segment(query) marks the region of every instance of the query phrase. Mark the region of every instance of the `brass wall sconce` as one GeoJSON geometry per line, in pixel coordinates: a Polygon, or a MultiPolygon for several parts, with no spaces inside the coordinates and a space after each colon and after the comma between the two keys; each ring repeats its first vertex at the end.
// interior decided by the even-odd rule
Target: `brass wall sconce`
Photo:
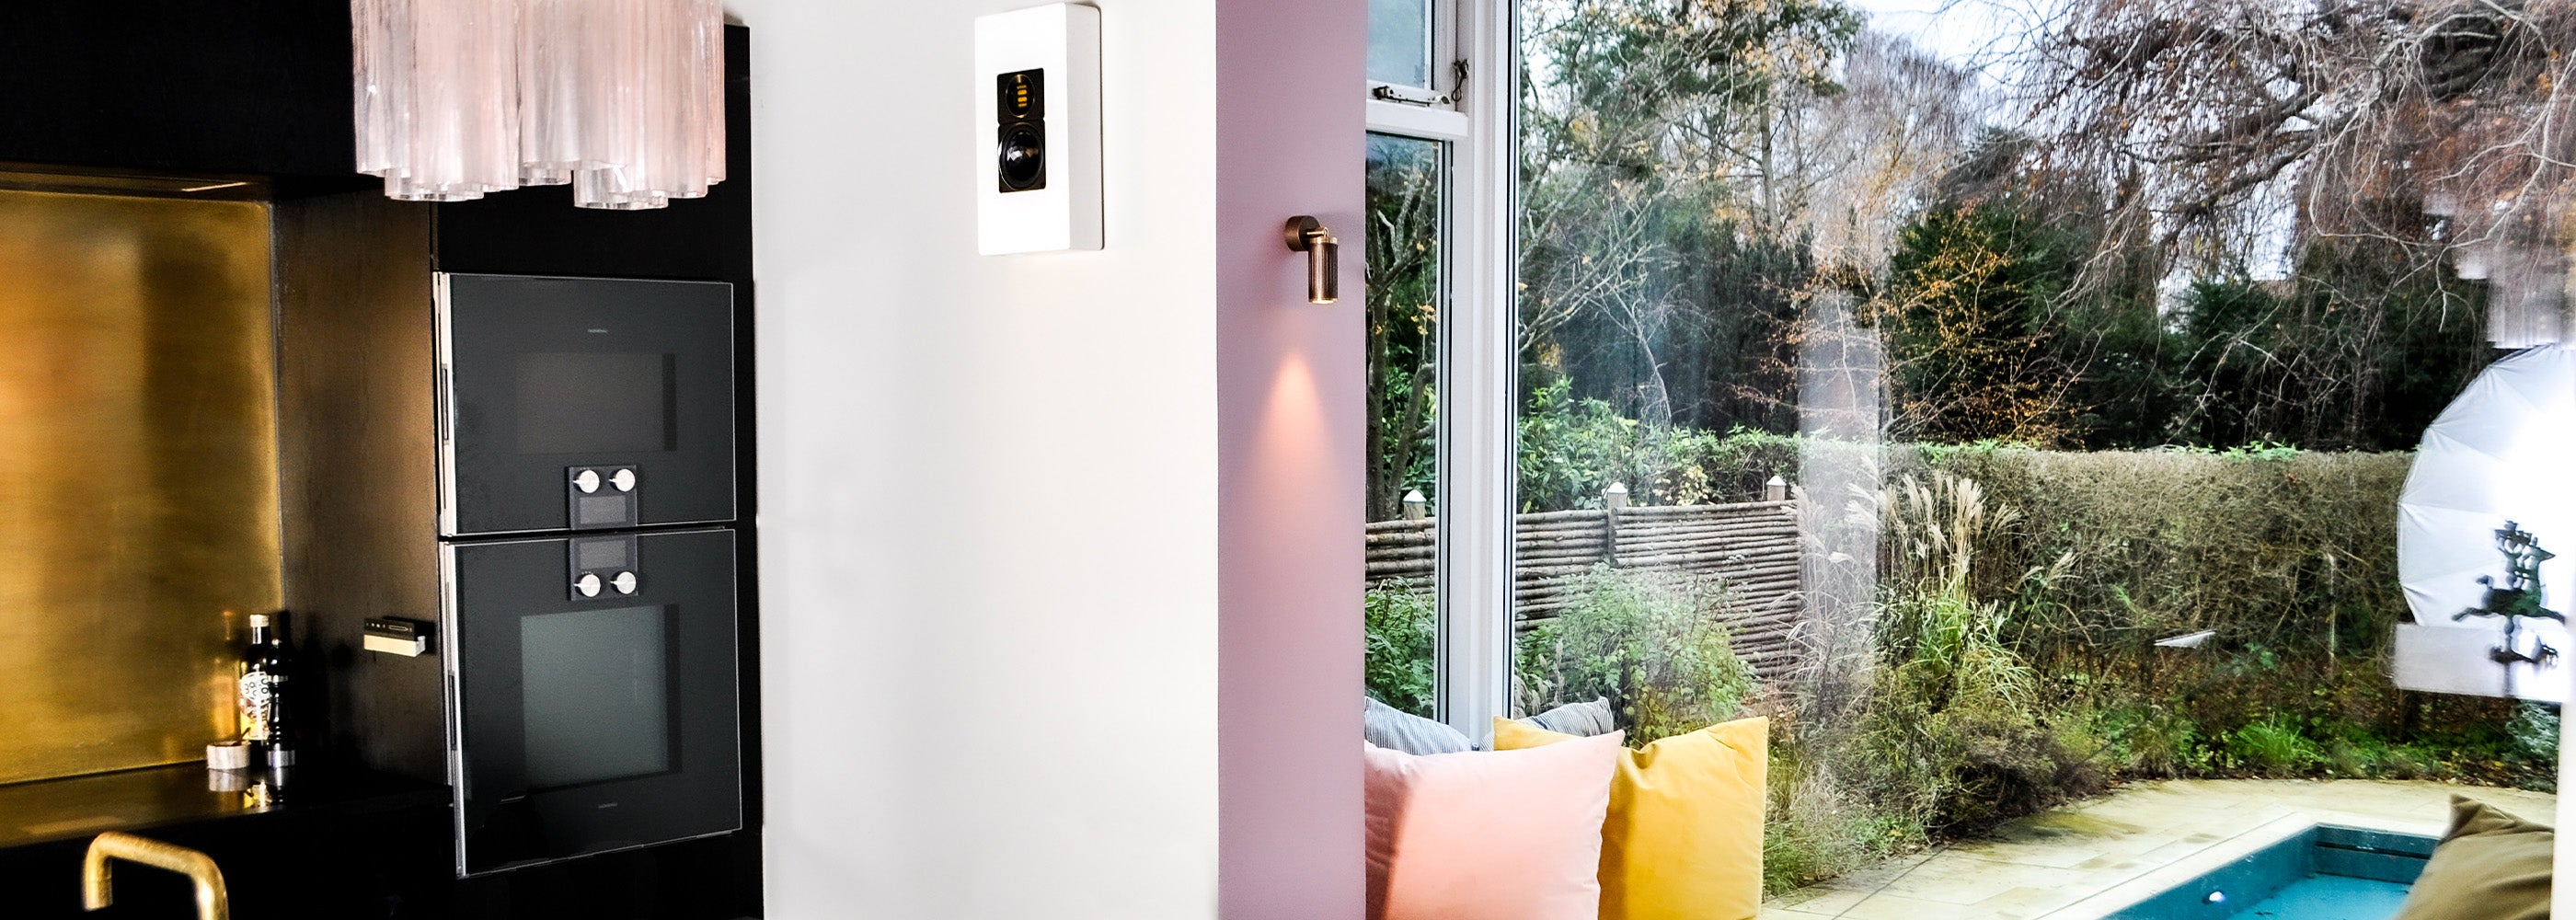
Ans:
{"type": "Polygon", "coordinates": [[[1287,247],[1293,251],[1306,253],[1308,257],[1308,302],[1315,304],[1330,304],[1338,301],[1338,242],[1332,232],[1315,217],[1302,215],[1288,220],[1283,231],[1287,247]]]}

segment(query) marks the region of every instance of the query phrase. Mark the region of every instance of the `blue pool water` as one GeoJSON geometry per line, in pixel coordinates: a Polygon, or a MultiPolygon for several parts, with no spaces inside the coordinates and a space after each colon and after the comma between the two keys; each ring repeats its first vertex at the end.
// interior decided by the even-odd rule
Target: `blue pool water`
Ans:
{"type": "Polygon", "coordinates": [[[2267,899],[2244,908],[2229,916],[2229,920],[2370,920],[2385,920],[2395,914],[2409,892],[2409,886],[2390,882],[2331,875],[2314,875],[2289,884],[2267,899]]]}
{"type": "Polygon", "coordinates": [[[2433,838],[2321,824],[2190,881],[2153,896],[2115,915],[2113,920],[2386,920],[2395,914],[2433,849],[2433,838]]]}

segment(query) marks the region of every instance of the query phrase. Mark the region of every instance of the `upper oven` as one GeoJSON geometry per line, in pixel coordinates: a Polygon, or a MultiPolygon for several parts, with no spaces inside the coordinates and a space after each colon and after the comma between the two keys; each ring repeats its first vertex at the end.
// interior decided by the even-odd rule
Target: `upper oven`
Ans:
{"type": "Polygon", "coordinates": [[[441,533],[449,537],[730,521],[735,515],[735,378],[732,286],[727,283],[450,274],[437,276],[441,533]]]}

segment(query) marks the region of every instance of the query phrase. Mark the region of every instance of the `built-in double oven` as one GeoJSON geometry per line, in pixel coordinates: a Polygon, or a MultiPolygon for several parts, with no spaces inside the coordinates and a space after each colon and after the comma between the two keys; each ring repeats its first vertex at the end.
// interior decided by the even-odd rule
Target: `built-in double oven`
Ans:
{"type": "Polygon", "coordinates": [[[579,856],[730,832],[743,826],[737,611],[735,364],[732,289],[721,283],[446,274],[437,279],[439,510],[448,766],[457,826],[458,872],[473,875],[579,856]]]}

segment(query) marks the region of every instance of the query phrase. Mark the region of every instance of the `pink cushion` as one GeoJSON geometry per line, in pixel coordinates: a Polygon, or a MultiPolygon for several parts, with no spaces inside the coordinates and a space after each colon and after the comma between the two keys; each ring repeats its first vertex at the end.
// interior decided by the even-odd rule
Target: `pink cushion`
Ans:
{"type": "Polygon", "coordinates": [[[1601,834],[1622,735],[1616,733],[1523,750],[1417,756],[1368,745],[1365,752],[1369,918],[1373,920],[1595,920],[1598,911],[1601,834]]]}

